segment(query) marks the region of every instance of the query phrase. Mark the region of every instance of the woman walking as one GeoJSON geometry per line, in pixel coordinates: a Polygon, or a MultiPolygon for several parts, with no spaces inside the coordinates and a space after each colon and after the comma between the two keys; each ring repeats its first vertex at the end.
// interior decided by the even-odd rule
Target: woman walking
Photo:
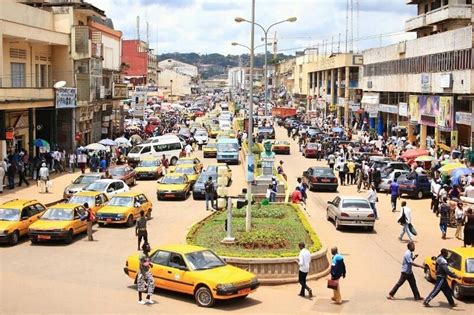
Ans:
{"type": "Polygon", "coordinates": [[[462,239],[461,235],[462,233],[462,229],[464,222],[464,215],[463,204],[459,202],[457,205],[455,212],[456,228],[455,237],[458,239],[462,239]]]}
{"type": "Polygon", "coordinates": [[[138,299],[138,303],[143,305],[148,304],[154,304],[154,300],[151,300],[151,295],[153,294],[155,286],[152,273],[149,271],[152,266],[151,261],[149,254],[151,249],[149,244],[145,243],[142,247],[142,252],[139,257],[139,265],[140,263],[139,272],[137,277],[138,299]],[[142,300],[142,293],[147,292],[146,300],[142,300]]]}

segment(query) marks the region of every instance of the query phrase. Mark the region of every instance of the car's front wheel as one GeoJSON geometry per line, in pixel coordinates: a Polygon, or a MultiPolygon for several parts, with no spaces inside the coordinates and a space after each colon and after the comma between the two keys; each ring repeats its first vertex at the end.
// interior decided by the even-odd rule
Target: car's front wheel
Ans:
{"type": "Polygon", "coordinates": [[[128,227],[132,227],[134,225],[134,221],[132,215],[130,215],[127,219],[126,224],[128,227]]]}
{"type": "Polygon", "coordinates": [[[19,233],[18,231],[14,231],[11,236],[10,241],[10,245],[16,245],[18,243],[19,239],[19,233]]]}
{"type": "Polygon", "coordinates": [[[70,244],[72,243],[73,239],[73,231],[72,230],[68,231],[68,232],[65,238],[65,243],[70,244]]]}
{"type": "Polygon", "coordinates": [[[417,196],[418,199],[422,199],[423,197],[423,193],[420,189],[420,191],[418,191],[416,196],[417,196]]]}
{"type": "Polygon", "coordinates": [[[215,301],[209,288],[205,286],[200,286],[195,292],[194,296],[197,304],[202,307],[211,307],[214,303],[215,301]]]}

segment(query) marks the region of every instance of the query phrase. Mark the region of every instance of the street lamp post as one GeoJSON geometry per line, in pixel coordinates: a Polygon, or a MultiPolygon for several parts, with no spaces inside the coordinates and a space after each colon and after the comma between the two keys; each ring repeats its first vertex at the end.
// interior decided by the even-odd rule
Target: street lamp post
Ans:
{"type": "Polygon", "coordinates": [[[171,99],[173,94],[172,89],[173,80],[170,80],[170,99],[171,99]]]}
{"type": "Polygon", "coordinates": [[[268,34],[269,30],[274,26],[285,22],[294,22],[298,19],[295,17],[291,17],[289,18],[272,24],[266,28],[261,25],[258,23],[256,23],[253,18],[251,22],[245,19],[240,17],[236,17],[235,20],[237,23],[246,22],[259,26],[262,30],[264,34],[264,44],[265,48],[264,65],[264,99],[265,103],[264,106],[265,116],[268,116],[267,108],[268,100],[268,79],[267,75],[268,69],[267,56],[268,34]]]}

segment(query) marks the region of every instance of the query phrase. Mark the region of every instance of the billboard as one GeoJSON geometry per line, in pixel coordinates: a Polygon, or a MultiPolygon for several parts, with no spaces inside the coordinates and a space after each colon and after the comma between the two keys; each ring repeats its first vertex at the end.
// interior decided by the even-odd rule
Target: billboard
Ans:
{"type": "Polygon", "coordinates": [[[77,89],[75,88],[61,87],[63,88],[59,88],[55,89],[56,93],[56,108],[74,108],[76,107],[76,103],[77,89]]]}
{"type": "Polygon", "coordinates": [[[436,127],[439,113],[439,96],[428,96],[422,95],[418,97],[419,109],[419,123],[427,126],[436,127]]]}
{"type": "Polygon", "coordinates": [[[454,117],[453,112],[454,114],[453,105],[453,97],[447,96],[441,96],[439,100],[439,112],[437,124],[441,131],[449,131],[453,130],[454,124],[454,117]]]}
{"type": "Polygon", "coordinates": [[[411,122],[415,122],[418,123],[419,117],[419,111],[418,96],[416,95],[410,95],[409,98],[409,117],[411,122]]]}

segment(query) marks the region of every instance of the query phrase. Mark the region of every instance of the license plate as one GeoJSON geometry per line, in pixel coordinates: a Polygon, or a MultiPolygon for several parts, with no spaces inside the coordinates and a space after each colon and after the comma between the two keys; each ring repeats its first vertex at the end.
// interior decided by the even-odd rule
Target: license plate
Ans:
{"type": "Polygon", "coordinates": [[[251,290],[250,288],[246,288],[246,289],[239,290],[238,293],[239,294],[248,294],[252,291],[251,290]]]}
{"type": "Polygon", "coordinates": [[[174,194],[165,194],[165,197],[174,197],[174,194]]]}
{"type": "Polygon", "coordinates": [[[106,221],[108,223],[112,222],[112,219],[111,218],[107,218],[106,221]]]}
{"type": "Polygon", "coordinates": [[[51,236],[47,235],[38,235],[38,239],[47,240],[51,239],[51,236]]]}
{"type": "Polygon", "coordinates": [[[320,181],[325,182],[330,182],[330,180],[328,179],[323,179],[320,181]]]}

